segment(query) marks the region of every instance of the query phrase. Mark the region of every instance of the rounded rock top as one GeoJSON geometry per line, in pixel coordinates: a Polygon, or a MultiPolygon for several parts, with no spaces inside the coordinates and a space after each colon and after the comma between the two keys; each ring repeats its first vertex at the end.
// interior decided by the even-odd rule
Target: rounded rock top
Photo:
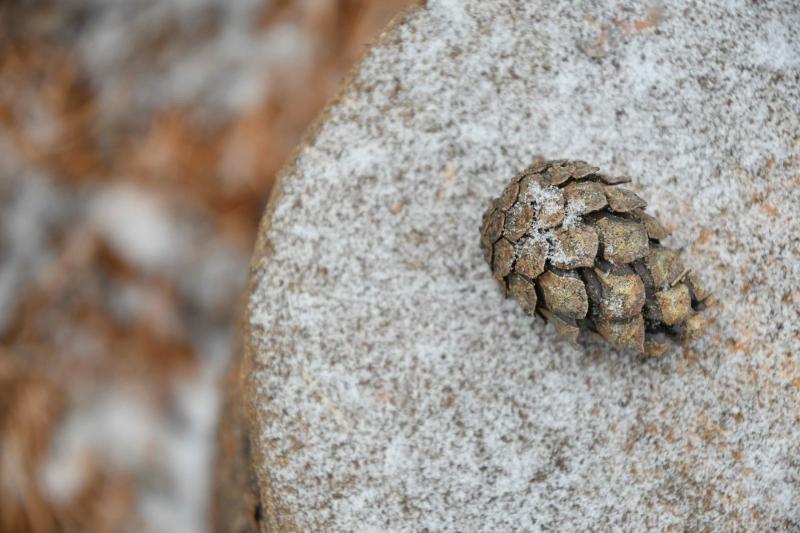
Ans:
{"type": "MultiPolygon", "coordinates": [[[[608,0],[582,7],[540,1],[430,0],[395,23],[375,45],[281,177],[262,224],[252,268],[243,377],[265,531],[359,531],[561,529],[797,529],[800,386],[800,214],[800,160],[797,149],[800,47],[792,21],[798,18],[793,0],[737,5],[719,1],[670,3],[658,8],[626,8],[608,0]],[[557,331],[518,312],[518,304],[499,297],[476,237],[485,207],[534,153],[589,161],[615,177],[634,176],[647,200],[647,211],[664,225],[645,224],[646,232],[672,231],[661,238],[701,275],[706,289],[720,303],[706,313],[707,331],[700,339],[661,358],[641,362],[597,342],[579,350],[557,340],[557,331]]],[[[555,194],[542,209],[554,227],[564,224],[559,202],[578,197],[589,210],[603,201],[591,187],[555,194]]],[[[667,252],[643,258],[655,279],[670,280],[675,265],[667,252]]],[[[687,294],[666,288],[663,305],[681,309],[687,294]]],[[[621,209],[640,209],[635,197],[604,198],[621,209]]],[[[521,303],[531,305],[537,294],[519,290],[521,303]]],[[[526,273],[547,268],[530,260],[526,273]]]]}

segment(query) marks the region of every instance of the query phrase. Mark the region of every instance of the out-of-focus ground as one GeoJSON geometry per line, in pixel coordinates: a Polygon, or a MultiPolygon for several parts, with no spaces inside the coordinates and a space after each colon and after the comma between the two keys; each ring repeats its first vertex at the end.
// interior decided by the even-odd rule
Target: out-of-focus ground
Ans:
{"type": "Polygon", "coordinates": [[[80,0],[2,3],[0,14],[0,531],[206,531],[209,483],[221,379],[236,342],[236,313],[257,224],[275,175],[306,128],[336,90],[337,84],[388,20],[408,2],[404,0],[80,0]]]}

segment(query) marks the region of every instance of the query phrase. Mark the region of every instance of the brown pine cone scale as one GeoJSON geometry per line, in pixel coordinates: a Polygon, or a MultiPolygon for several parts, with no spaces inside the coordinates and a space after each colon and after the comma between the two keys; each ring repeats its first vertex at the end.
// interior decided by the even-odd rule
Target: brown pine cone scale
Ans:
{"type": "Polygon", "coordinates": [[[617,185],[632,181],[627,177],[613,177],[582,161],[547,161],[540,159],[514,177],[485,213],[481,233],[481,247],[503,294],[515,300],[527,314],[540,316],[554,325],[558,334],[574,343],[583,330],[599,334],[619,350],[629,349],[655,356],[663,354],[668,348],[668,340],[696,339],[704,331],[705,321],[701,313],[709,296],[694,273],[685,268],[678,253],[660,244],[669,234],[657,220],[645,212],[646,202],[634,192],[617,185]]]}

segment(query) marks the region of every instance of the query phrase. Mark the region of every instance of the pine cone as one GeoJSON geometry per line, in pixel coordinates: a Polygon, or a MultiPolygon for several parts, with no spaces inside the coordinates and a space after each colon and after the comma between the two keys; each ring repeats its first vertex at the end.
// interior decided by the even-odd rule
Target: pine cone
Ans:
{"type": "Polygon", "coordinates": [[[575,343],[581,330],[598,333],[619,350],[630,349],[653,356],[663,354],[668,348],[668,339],[693,339],[702,334],[706,323],[701,312],[708,297],[696,276],[685,268],[676,252],[659,244],[669,234],[657,220],[644,212],[646,202],[629,190],[616,186],[631,181],[626,177],[611,177],[582,161],[537,161],[514,177],[484,215],[480,244],[504,295],[515,299],[529,315],[538,314],[554,325],[561,336],[575,343]]]}

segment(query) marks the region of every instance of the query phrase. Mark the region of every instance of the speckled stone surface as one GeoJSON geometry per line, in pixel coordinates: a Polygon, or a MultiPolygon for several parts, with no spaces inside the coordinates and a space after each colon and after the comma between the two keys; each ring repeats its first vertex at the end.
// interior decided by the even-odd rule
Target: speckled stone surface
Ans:
{"type": "Polygon", "coordinates": [[[362,66],[284,174],[266,215],[253,264],[245,367],[252,436],[266,529],[321,531],[584,529],[800,529],[800,100],[800,11],[795,2],[671,2],[660,8],[611,1],[559,7],[550,2],[431,1],[398,23],[367,55],[362,66]],[[630,175],[650,210],[674,232],[666,244],[680,249],[717,298],[706,337],[656,360],[643,361],[592,340],[575,349],[499,294],[479,247],[479,229],[485,205],[534,154],[586,160],[612,173],[630,175]]]}

